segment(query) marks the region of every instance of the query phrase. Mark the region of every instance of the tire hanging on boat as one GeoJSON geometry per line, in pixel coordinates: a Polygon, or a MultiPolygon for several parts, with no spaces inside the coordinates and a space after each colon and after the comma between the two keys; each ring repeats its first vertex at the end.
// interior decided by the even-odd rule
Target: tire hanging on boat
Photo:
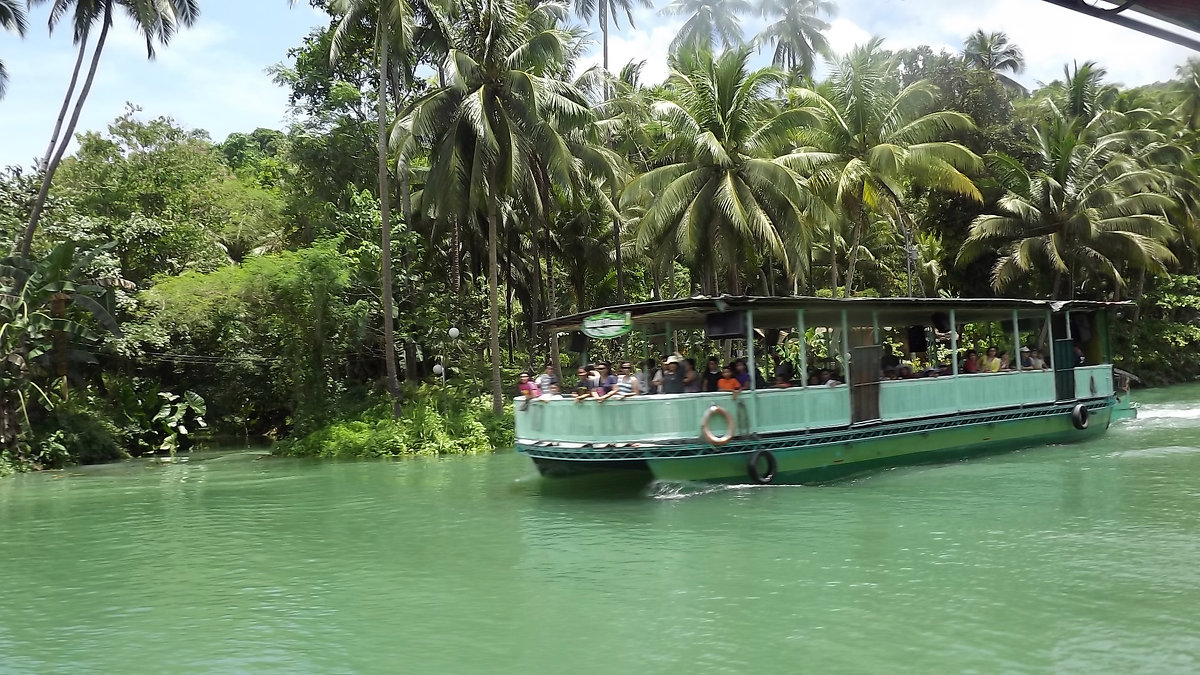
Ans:
{"type": "Polygon", "coordinates": [[[1082,404],[1078,404],[1072,409],[1071,416],[1072,422],[1076,429],[1081,430],[1087,430],[1089,423],[1089,412],[1086,406],[1082,404]]]}
{"type": "Polygon", "coordinates": [[[777,461],[771,452],[764,450],[760,450],[751,454],[747,464],[747,472],[749,477],[754,483],[762,485],[768,484],[772,482],[777,472],[777,461]],[[760,458],[766,458],[767,468],[766,472],[760,472],[759,467],[759,462],[760,458]]]}
{"type": "Polygon", "coordinates": [[[709,443],[716,446],[722,446],[731,441],[735,434],[735,423],[733,418],[728,411],[718,406],[714,405],[709,407],[702,418],[701,430],[703,438],[709,443]],[[714,414],[718,414],[724,418],[727,424],[727,430],[725,434],[721,436],[715,436],[711,431],[709,426],[711,419],[714,414]]]}

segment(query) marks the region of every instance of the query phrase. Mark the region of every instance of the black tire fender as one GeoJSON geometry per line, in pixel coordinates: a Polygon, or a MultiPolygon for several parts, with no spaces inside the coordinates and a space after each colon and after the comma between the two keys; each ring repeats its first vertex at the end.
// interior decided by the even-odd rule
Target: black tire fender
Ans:
{"type": "Polygon", "coordinates": [[[759,450],[752,453],[749,458],[747,464],[747,472],[749,477],[754,483],[762,485],[769,484],[773,481],[776,475],[778,468],[776,459],[772,453],[766,450],[759,450]],[[767,469],[765,473],[759,471],[759,460],[765,457],[767,465],[767,469]]]}

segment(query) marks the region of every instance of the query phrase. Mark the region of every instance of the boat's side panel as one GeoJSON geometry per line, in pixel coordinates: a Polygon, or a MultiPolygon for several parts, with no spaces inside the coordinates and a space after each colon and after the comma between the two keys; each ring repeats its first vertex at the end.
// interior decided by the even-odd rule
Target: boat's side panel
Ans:
{"type": "MultiPolygon", "coordinates": [[[[775,482],[821,482],[883,466],[894,466],[991,453],[1040,444],[1074,442],[1088,439],[1104,432],[1110,423],[1111,406],[1094,409],[1087,430],[1076,430],[1068,413],[1054,415],[967,424],[920,431],[903,432],[874,438],[797,447],[775,447],[770,450],[779,464],[775,482]]],[[[650,459],[648,463],[656,478],[666,480],[701,480],[742,482],[748,480],[747,463],[751,452],[698,457],[650,459]]]]}
{"type": "Polygon", "coordinates": [[[1114,393],[1113,386],[1113,374],[1111,365],[1097,365],[1095,366],[1082,366],[1074,368],[1075,386],[1076,394],[1081,397],[1110,396],[1114,393]]]}

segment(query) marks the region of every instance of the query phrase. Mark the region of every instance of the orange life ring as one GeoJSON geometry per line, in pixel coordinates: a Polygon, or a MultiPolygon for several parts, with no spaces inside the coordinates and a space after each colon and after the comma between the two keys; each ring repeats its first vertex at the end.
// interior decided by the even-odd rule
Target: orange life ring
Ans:
{"type": "Polygon", "coordinates": [[[733,418],[728,411],[718,406],[714,405],[708,408],[702,419],[701,429],[703,438],[709,443],[716,446],[723,446],[732,440],[735,434],[735,423],[733,418]],[[725,419],[728,429],[725,435],[721,436],[714,436],[709,427],[711,419],[714,414],[719,414],[725,419]]]}

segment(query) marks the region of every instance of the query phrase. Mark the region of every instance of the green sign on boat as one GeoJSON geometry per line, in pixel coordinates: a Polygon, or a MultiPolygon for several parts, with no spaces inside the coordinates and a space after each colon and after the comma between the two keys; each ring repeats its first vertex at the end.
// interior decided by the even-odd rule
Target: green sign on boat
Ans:
{"type": "Polygon", "coordinates": [[[609,312],[603,312],[583,319],[581,329],[586,336],[597,339],[612,339],[627,334],[632,328],[632,321],[629,313],[620,314],[609,312]]]}

